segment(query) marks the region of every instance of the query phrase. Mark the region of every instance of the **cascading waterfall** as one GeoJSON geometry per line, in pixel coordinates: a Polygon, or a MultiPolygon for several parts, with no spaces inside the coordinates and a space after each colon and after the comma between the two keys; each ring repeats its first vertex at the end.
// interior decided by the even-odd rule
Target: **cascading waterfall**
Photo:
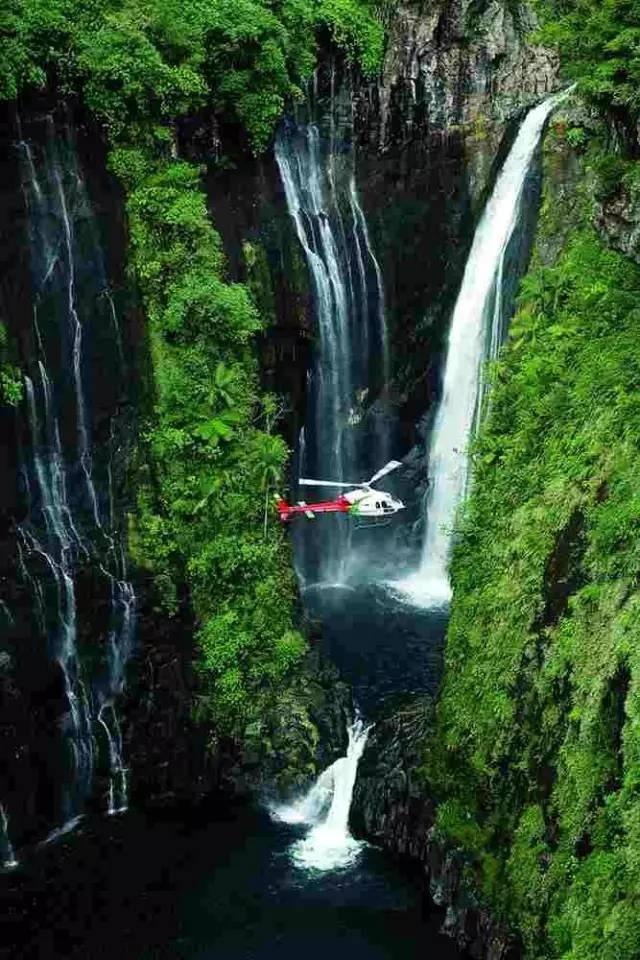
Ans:
{"type": "Polygon", "coordinates": [[[320,775],[305,797],[290,806],[280,807],[273,811],[275,818],[283,822],[311,824],[311,828],[307,836],[292,845],[292,858],[297,865],[303,868],[325,871],[346,867],[354,861],[362,847],[362,843],[354,839],[349,832],[348,821],[359,761],[364,750],[371,727],[358,716],[348,728],[348,746],[346,756],[338,759],[320,775]]]}
{"type": "MultiPolygon", "coordinates": [[[[298,456],[301,472],[323,479],[353,481],[363,480],[388,458],[389,439],[386,431],[376,426],[372,438],[363,424],[367,403],[374,388],[384,386],[388,379],[388,349],[382,274],[372,247],[366,220],[357,195],[352,147],[339,134],[333,95],[329,115],[329,136],[322,137],[320,122],[286,123],[277,136],[275,153],[289,209],[312,279],[319,342],[310,381],[304,457],[298,456]]],[[[350,526],[337,520],[314,532],[317,556],[309,558],[310,550],[296,550],[298,572],[304,585],[313,582],[343,584],[351,571],[350,526]]]]}
{"type": "Polygon", "coordinates": [[[9,870],[18,866],[18,864],[9,835],[9,827],[8,818],[2,804],[0,804],[0,846],[2,859],[0,862],[3,868],[9,870]]]}
{"type": "Polygon", "coordinates": [[[499,176],[476,231],[451,322],[442,396],[437,412],[428,454],[429,486],[425,501],[426,533],[419,570],[398,586],[417,603],[426,607],[447,606],[451,597],[448,569],[455,516],[467,488],[469,469],[468,446],[474,423],[479,421],[484,389],[483,364],[488,359],[495,359],[503,339],[506,320],[502,308],[502,288],[505,257],[521,214],[523,193],[549,115],[566,92],[546,100],[527,115],[499,176]]]}
{"type": "MultiPolygon", "coordinates": [[[[57,836],[78,820],[92,791],[97,760],[97,732],[103,735],[109,778],[107,809],[112,813],[127,808],[127,780],[116,701],[122,691],[135,628],[135,594],[127,576],[123,546],[115,515],[111,462],[102,466],[100,477],[96,478],[92,450],[90,406],[86,386],[90,370],[84,349],[85,329],[111,323],[121,375],[123,352],[116,309],[109,287],[91,204],[76,158],[70,133],[58,136],[52,117],[48,117],[46,147],[38,148],[23,138],[18,144],[29,223],[32,284],[34,293],[33,324],[37,356],[24,380],[29,441],[22,470],[29,502],[28,516],[18,530],[19,567],[35,601],[36,621],[48,643],[48,650],[61,671],[66,707],[61,728],[69,753],[67,782],[63,785],[60,809],[62,824],[49,837],[57,836]],[[78,571],[83,567],[97,569],[104,585],[99,588],[109,612],[98,664],[87,670],[80,652],[78,618],[78,571]]],[[[110,450],[115,444],[112,419],[110,450]]]]}

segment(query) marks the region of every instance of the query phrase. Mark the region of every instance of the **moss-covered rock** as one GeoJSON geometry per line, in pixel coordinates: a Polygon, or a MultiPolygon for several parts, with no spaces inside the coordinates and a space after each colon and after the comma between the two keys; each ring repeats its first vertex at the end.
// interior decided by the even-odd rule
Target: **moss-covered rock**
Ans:
{"type": "Polygon", "coordinates": [[[525,957],[570,960],[635,959],[640,953],[640,925],[637,920],[640,874],[637,687],[640,680],[638,629],[640,554],[636,543],[640,520],[637,479],[640,469],[640,312],[640,269],[629,260],[605,246],[593,227],[595,173],[602,146],[593,130],[585,138],[568,135],[576,126],[569,115],[558,117],[545,151],[545,197],[533,264],[524,282],[508,342],[492,373],[492,409],[473,452],[475,481],[460,524],[453,562],[454,599],[447,643],[444,684],[423,768],[425,789],[439,803],[435,822],[444,839],[470,856],[469,880],[496,918],[521,934],[525,957]]]}

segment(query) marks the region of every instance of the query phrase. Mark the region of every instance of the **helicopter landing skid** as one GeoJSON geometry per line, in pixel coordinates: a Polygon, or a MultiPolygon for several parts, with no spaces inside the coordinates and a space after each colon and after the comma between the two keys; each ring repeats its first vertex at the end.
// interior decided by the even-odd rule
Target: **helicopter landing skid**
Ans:
{"type": "Polygon", "coordinates": [[[369,529],[373,527],[380,528],[389,526],[391,522],[391,518],[383,517],[385,518],[380,518],[358,519],[353,526],[354,531],[362,529],[369,529]]]}

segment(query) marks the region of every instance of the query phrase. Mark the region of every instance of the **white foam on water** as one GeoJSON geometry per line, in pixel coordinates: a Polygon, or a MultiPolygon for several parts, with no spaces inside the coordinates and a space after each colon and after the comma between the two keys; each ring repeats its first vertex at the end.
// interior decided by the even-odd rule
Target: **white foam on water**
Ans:
{"type": "Polygon", "coordinates": [[[442,580],[435,580],[425,579],[418,571],[401,580],[395,581],[385,581],[383,585],[394,598],[404,603],[420,608],[435,610],[445,610],[449,607],[452,596],[451,586],[448,579],[442,580]]]}
{"type": "Polygon", "coordinates": [[[357,718],[348,729],[348,747],[346,756],[338,759],[322,773],[305,797],[292,804],[272,809],[272,816],[279,821],[292,824],[309,824],[311,828],[304,838],[294,842],[290,849],[291,860],[298,867],[305,870],[323,872],[343,869],[356,861],[365,843],[350,836],[348,821],[358,764],[364,750],[370,729],[361,718],[357,718]]]}

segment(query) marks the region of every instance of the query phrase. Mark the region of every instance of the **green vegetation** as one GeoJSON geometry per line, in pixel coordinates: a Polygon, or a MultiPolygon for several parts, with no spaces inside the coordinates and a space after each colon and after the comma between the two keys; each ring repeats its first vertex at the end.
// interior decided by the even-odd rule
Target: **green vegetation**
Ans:
{"type": "Polygon", "coordinates": [[[383,48],[383,29],[364,0],[136,0],[8,0],[0,14],[0,99],[12,99],[24,85],[43,86],[49,79],[64,87],[82,91],[88,107],[104,120],[112,136],[139,141],[142,127],[149,138],[166,136],[166,128],[154,128],[207,105],[234,118],[246,129],[256,150],[264,149],[288,99],[301,95],[301,83],[312,73],[316,58],[317,32],[324,30],[369,74],[380,68],[383,48]]]}
{"type": "Polygon", "coordinates": [[[581,91],[606,109],[623,110],[635,118],[640,112],[640,6],[636,0],[534,0],[534,5],[540,14],[543,24],[539,37],[543,42],[559,48],[567,75],[579,82],[581,91]]]}
{"type": "Polygon", "coordinates": [[[19,369],[11,362],[9,350],[9,340],[5,325],[0,320],[0,404],[17,407],[22,397],[22,380],[19,369]]]}
{"type": "MultiPolygon", "coordinates": [[[[152,370],[149,411],[143,426],[136,470],[137,508],[131,519],[131,550],[138,565],[151,571],[157,590],[157,604],[166,616],[175,614],[187,596],[196,618],[202,682],[198,710],[215,721],[217,731],[246,737],[285,693],[306,648],[294,625],[294,583],[287,542],[267,510],[275,486],[281,484],[288,451],[277,433],[278,399],[260,392],[252,338],[263,325],[248,287],[227,282],[221,243],[208,217],[199,169],[177,158],[175,127],[179,118],[206,109],[236,123],[256,153],[266,148],[288,101],[302,96],[302,86],[315,67],[318,37],[330,38],[369,73],[381,63],[383,30],[364,0],[10,0],[0,14],[0,99],[13,99],[24,87],[50,87],[79,94],[104,129],[111,148],[109,165],[126,189],[130,241],[130,267],[147,316],[152,370]]],[[[8,373],[2,373],[2,389],[11,401],[17,398],[8,373]]],[[[254,258],[251,280],[259,287],[261,264],[254,258]]]]}
{"type": "Polygon", "coordinates": [[[536,260],[523,285],[508,344],[493,371],[492,407],[474,452],[475,481],[460,527],[452,570],[455,592],[447,645],[445,680],[424,768],[429,791],[441,800],[436,823],[449,842],[467,851],[475,883],[495,915],[521,934],[528,960],[635,960],[640,954],[640,500],[640,269],[624,257],[607,249],[589,224],[591,205],[583,184],[578,199],[547,180],[536,260]],[[562,253],[552,266],[544,266],[545,247],[564,236],[562,253]]]}
{"type": "Polygon", "coordinates": [[[143,481],[130,541],[136,562],[155,573],[164,610],[170,614],[176,610],[179,586],[186,581],[198,621],[202,671],[209,683],[208,705],[219,726],[232,726],[262,709],[304,650],[303,639],[292,627],[293,575],[281,532],[273,525],[263,529],[263,502],[280,480],[287,452],[282,440],[274,434],[276,407],[273,397],[259,394],[251,341],[260,321],[244,286],[224,283],[220,243],[208,219],[195,168],[179,161],[142,174],[138,184],[131,183],[132,170],[140,171],[125,151],[117,151],[111,161],[129,182],[129,216],[132,260],[149,320],[156,402],[141,444],[139,477],[143,481]]]}
{"type": "Polygon", "coordinates": [[[493,371],[492,407],[474,451],[475,484],[461,521],[453,562],[454,598],[448,641],[444,685],[423,773],[440,802],[436,823],[446,839],[467,853],[472,881],[495,915],[520,934],[528,960],[635,960],[640,954],[640,505],[638,490],[640,471],[640,271],[635,264],[607,248],[590,225],[594,203],[605,204],[623,191],[637,201],[640,176],[635,156],[635,129],[640,112],[640,5],[634,0],[537,0],[543,23],[539,38],[560,48],[565,74],[578,82],[581,94],[628,135],[605,144],[580,122],[566,125],[548,148],[546,192],[533,267],[524,281],[508,344],[493,371]],[[566,187],[566,166],[554,156],[561,133],[565,146],[583,159],[574,196],[566,187]]]}

